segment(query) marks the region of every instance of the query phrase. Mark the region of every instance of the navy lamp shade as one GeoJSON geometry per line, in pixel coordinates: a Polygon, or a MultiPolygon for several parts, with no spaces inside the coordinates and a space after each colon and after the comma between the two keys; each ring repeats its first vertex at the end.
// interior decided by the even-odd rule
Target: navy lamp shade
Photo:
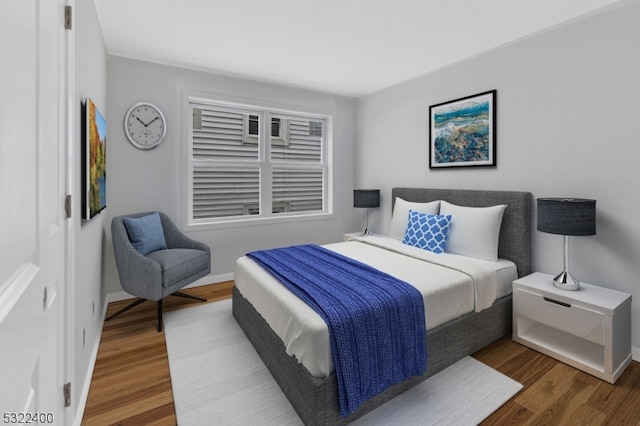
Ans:
{"type": "Polygon", "coordinates": [[[591,199],[569,198],[537,198],[537,230],[542,232],[560,235],[564,235],[564,270],[553,279],[554,286],[568,290],[578,290],[580,286],[579,282],[568,270],[569,255],[568,242],[568,236],[587,236],[596,234],[596,201],[591,199]]]}
{"type": "Polygon", "coordinates": [[[371,190],[359,189],[354,189],[354,208],[366,208],[366,223],[364,231],[362,232],[362,236],[364,236],[372,234],[368,226],[368,208],[376,208],[380,207],[380,189],[371,190]]]}

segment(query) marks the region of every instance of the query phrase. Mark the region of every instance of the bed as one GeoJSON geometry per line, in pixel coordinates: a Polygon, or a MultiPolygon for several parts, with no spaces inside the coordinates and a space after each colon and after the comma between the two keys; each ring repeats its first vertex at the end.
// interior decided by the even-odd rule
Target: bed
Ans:
{"type": "MultiPolygon", "coordinates": [[[[393,386],[361,405],[357,410],[345,417],[340,414],[337,379],[325,349],[315,346],[294,348],[284,330],[294,330],[294,339],[299,337],[299,329],[291,326],[291,317],[273,317],[285,309],[276,305],[262,287],[275,278],[265,277],[258,265],[245,257],[238,260],[236,268],[236,285],[233,291],[233,315],[304,423],[316,425],[334,425],[347,424],[378,407],[387,401],[466,356],[480,349],[501,337],[511,333],[512,316],[510,279],[531,273],[531,194],[526,192],[431,189],[419,188],[393,188],[392,193],[393,209],[398,199],[404,203],[429,203],[442,200],[455,206],[484,207],[505,205],[500,223],[497,256],[501,262],[512,265],[512,277],[503,274],[503,282],[486,302],[480,302],[477,295],[473,295],[472,306],[446,312],[437,319],[429,318],[429,297],[425,296],[425,305],[428,321],[426,344],[428,353],[428,364],[425,374],[415,376],[393,386]],[[278,321],[287,323],[285,328],[278,321]]],[[[333,250],[344,251],[348,256],[355,244],[366,244],[366,252],[379,253],[365,237],[360,241],[350,241],[326,246],[333,250]]],[[[455,300],[470,298],[457,296],[455,300]]],[[[378,238],[385,245],[384,238],[378,238]]]]}

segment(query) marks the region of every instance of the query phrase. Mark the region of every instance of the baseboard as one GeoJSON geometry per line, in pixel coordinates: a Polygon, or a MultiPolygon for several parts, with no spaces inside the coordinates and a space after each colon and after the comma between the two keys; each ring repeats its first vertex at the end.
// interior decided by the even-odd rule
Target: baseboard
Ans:
{"type": "Polygon", "coordinates": [[[81,426],[83,419],[91,383],[96,362],[102,335],[102,331],[104,327],[104,320],[106,314],[108,303],[104,303],[100,323],[98,328],[99,332],[94,334],[96,335],[87,371],[85,375],[85,379],[80,392],[78,403],[73,421],[73,426],[81,426]]]}
{"type": "MultiPolygon", "coordinates": [[[[225,274],[216,274],[218,275],[211,274],[204,277],[183,288],[190,288],[222,282],[229,281],[234,279],[234,273],[227,273],[225,274]]],[[[105,306],[110,303],[134,298],[136,297],[124,291],[116,292],[107,294],[105,306]]]]}
{"type": "Polygon", "coordinates": [[[640,348],[632,346],[631,350],[632,358],[635,361],[640,361],[640,348]]]}

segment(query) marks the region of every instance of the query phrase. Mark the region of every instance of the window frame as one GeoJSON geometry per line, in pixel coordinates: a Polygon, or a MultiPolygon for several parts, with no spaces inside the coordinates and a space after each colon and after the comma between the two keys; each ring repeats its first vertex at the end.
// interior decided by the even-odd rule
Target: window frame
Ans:
{"type": "MultiPolygon", "coordinates": [[[[333,210],[333,117],[328,113],[301,110],[296,108],[284,108],[258,104],[220,100],[213,96],[185,94],[186,147],[185,151],[186,211],[186,228],[212,228],[257,225],[267,223],[318,220],[330,219],[335,217],[333,210]],[[322,170],[323,176],[322,191],[323,195],[322,210],[299,212],[289,212],[278,203],[275,210],[261,208],[261,213],[254,215],[245,215],[198,219],[194,219],[194,170],[208,166],[224,166],[254,169],[257,165],[259,172],[259,206],[272,206],[272,175],[274,167],[280,170],[322,170]],[[258,143],[258,137],[248,134],[248,117],[258,111],[260,133],[268,136],[258,147],[258,161],[197,160],[193,158],[193,111],[197,104],[246,114],[243,123],[243,143],[258,143]],[[271,147],[269,141],[275,146],[289,146],[288,120],[301,119],[323,123],[324,138],[321,144],[321,163],[287,162],[280,162],[271,159],[271,147]],[[271,138],[271,119],[273,115],[281,119],[281,138],[271,138]]],[[[252,207],[244,207],[247,212],[252,207]]]]}
{"type": "MultiPolygon", "coordinates": [[[[270,132],[270,139],[277,145],[289,146],[289,133],[288,129],[289,121],[279,117],[272,117],[272,119],[279,119],[279,130],[278,135],[274,137],[273,134],[272,127],[268,128],[270,132]]],[[[251,118],[255,114],[246,114],[243,118],[243,139],[244,143],[258,143],[259,133],[260,135],[261,123],[260,116],[258,116],[258,127],[259,131],[258,134],[250,133],[250,124],[251,118]]]]}

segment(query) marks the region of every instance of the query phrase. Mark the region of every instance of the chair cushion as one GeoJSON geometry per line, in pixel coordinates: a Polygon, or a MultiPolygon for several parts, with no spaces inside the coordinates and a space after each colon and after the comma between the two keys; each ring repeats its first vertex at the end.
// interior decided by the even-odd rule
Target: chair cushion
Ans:
{"type": "Polygon", "coordinates": [[[159,250],[166,249],[167,245],[164,234],[159,214],[157,211],[152,214],[136,218],[130,217],[123,217],[123,221],[130,241],[134,248],[143,255],[159,250]]]}
{"type": "Polygon", "coordinates": [[[167,249],[165,250],[159,250],[148,254],[148,257],[154,260],[160,264],[162,272],[162,283],[163,287],[168,287],[175,283],[201,271],[208,268],[210,260],[208,252],[200,250],[188,249],[167,249]]]}

